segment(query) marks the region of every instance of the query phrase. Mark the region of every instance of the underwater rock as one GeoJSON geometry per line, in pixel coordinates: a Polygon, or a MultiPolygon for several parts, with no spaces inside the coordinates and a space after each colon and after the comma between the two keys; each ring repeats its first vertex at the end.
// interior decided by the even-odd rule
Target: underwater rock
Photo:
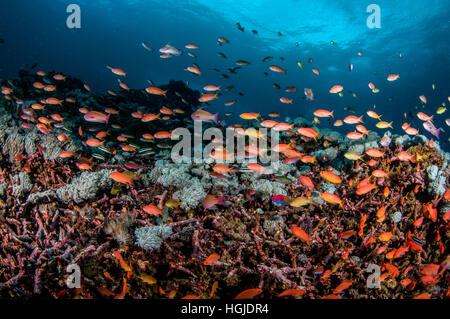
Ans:
{"type": "Polygon", "coordinates": [[[160,248],[164,240],[168,238],[169,236],[173,234],[172,228],[164,225],[158,226],[152,226],[136,228],[135,232],[136,240],[135,244],[146,250],[151,250],[160,248]]]}

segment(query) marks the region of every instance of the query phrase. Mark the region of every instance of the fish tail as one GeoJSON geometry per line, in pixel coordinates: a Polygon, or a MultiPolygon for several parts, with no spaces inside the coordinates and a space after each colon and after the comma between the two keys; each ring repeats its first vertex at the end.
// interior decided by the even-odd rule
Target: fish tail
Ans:
{"type": "Polygon", "coordinates": [[[110,112],[106,118],[106,124],[108,124],[111,114],[110,112]]]}
{"type": "Polygon", "coordinates": [[[218,120],[219,113],[215,113],[214,115],[214,119],[213,119],[215,123],[218,123],[219,119],[218,120]]]}
{"type": "Polygon", "coordinates": [[[439,138],[439,136],[441,129],[440,127],[436,132],[436,136],[438,140],[439,138]]]}
{"type": "Polygon", "coordinates": [[[334,118],[334,114],[333,116],[334,111],[335,110],[331,111],[330,115],[332,115],[330,116],[334,118]]]}

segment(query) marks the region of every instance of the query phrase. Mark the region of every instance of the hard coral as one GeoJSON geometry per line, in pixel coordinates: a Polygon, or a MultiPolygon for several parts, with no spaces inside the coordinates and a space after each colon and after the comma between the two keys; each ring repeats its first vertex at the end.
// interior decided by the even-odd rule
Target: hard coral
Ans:
{"type": "Polygon", "coordinates": [[[146,250],[151,250],[160,248],[164,240],[168,238],[169,236],[173,234],[172,228],[164,225],[158,226],[152,226],[136,228],[135,232],[136,240],[136,245],[146,250]]]}

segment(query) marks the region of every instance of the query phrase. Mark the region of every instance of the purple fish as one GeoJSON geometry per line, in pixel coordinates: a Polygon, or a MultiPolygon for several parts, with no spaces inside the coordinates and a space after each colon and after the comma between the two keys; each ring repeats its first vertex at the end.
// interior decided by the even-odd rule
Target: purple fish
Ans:
{"type": "Polygon", "coordinates": [[[287,196],[281,195],[275,195],[277,196],[272,196],[271,199],[273,202],[279,205],[285,205],[289,204],[290,200],[287,196]]]}
{"type": "Polygon", "coordinates": [[[385,135],[381,138],[380,143],[382,146],[387,147],[391,144],[392,138],[390,137],[391,136],[385,135]]]}
{"type": "Polygon", "coordinates": [[[426,128],[424,129],[439,139],[439,135],[441,128],[437,129],[436,128],[432,122],[428,121],[427,121],[423,123],[423,127],[426,128]]]}

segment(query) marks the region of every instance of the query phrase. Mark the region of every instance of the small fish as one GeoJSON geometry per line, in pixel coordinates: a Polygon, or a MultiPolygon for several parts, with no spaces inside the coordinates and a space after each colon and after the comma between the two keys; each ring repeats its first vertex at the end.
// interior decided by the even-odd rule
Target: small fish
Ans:
{"type": "Polygon", "coordinates": [[[152,52],[155,50],[152,48],[144,42],[142,42],[141,45],[147,50],[151,52],[152,52]]]}
{"type": "Polygon", "coordinates": [[[202,263],[205,265],[212,265],[218,261],[220,257],[218,254],[214,253],[212,254],[206,258],[204,262],[202,263]]]}

